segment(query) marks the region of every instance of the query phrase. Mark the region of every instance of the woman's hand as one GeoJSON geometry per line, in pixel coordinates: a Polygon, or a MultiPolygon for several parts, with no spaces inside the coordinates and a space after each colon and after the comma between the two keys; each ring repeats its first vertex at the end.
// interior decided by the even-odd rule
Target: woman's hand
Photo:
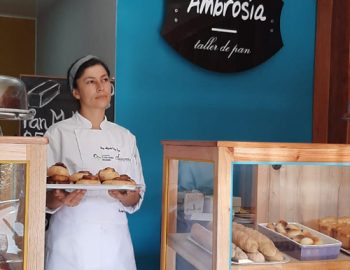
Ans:
{"type": "Polygon", "coordinates": [[[71,207],[77,206],[80,202],[84,196],[86,192],[86,190],[75,190],[71,192],[67,192],[63,190],[59,189],[56,189],[49,192],[48,191],[47,198],[47,207],[51,209],[55,209],[63,205],[65,205],[71,207]]]}
{"type": "Polygon", "coordinates": [[[108,192],[110,196],[114,198],[119,200],[124,206],[133,206],[137,204],[141,197],[140,195],[140,191],[138,190],[109,190],[108,192]]]}

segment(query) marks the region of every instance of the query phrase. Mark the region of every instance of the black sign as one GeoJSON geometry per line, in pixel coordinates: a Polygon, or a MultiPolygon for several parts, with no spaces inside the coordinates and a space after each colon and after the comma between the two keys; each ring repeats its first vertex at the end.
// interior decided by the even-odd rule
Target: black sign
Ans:
{"type": "Polygon", "coordinates": [[[283,45],[280,30],[280,17],[283,5],[283,0],[166,0],[166,15],[162,29],[162,35],[167,42],[177,51],[183,56],[192,62],[200,66],[209,70],[221,72],[236,72],[245,70],[256,66],[264,62],[276,53],[283,45]]]}
{"type": "MultiPolygon", "coordinates": [[[[28,99],[28,107],[35,110],[35,114],[34,118],[30,120],[22,121],[21,126],[21,136],[43,136],[49,126],[55,123],[70,117],[79,109],[79,103],[72,95],[67,86],[67,80],[62,78],[53,78],[38,76],[32,76],[22,75],[21,79],[26,86],[28,99]]],[[[106,111],[107,120],[114,121],[114,99],[112,98],[110,107],[106,111]]]]}

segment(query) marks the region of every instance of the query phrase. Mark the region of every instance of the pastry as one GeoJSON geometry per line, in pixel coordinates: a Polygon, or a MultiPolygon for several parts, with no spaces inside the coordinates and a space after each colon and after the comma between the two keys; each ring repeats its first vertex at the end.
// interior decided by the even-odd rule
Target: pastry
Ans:
{"type": "Polygon", "coordinates": [[[334,238],[342,242],[342,247],[346,249],[350,249],[350,217],[348,216],[343,216],[338,218],[334,217],[329,217],[321,218],[319,221],[319,231],[334,238]]]}
{"type": "Polygon", "coordinates": [[[82,179],[84,175],[92,175],[92,173],[88,171],[80,171],[78,172],[77,172],[71,175],[69,178],[72,182],[76,182],[82,179]]]}
{"type": "Polygon", "coordinates": [[[274,231],[275,231],[275,224],[273,223],[269,223],[265,226],[268,228],[274,231]]]}
{"type": "Polygon", "coordinates": [[[350,249],[350,226],[347,225],[349,224],[345,224],[338,226],[335,230],[335,238],[340,241],[342,242],[342,247],[346,249],[350,249]]]}
{"type": "Polygon", "coordinates": [[[292,238],[303,233],[302,232],[300,229],[292,229],[287,231],[287,236],[290,238],[292,238]]]}
{"type": "Polygon", "coordinates": [[[286,229],[285,228],[286,226],[282,223],[279,222],[279,224],[278,222],[275,228],[276,231],[284,235],[288,234],[287,233],[286,229]]]}
{"type": "Polygon", "coordinates": [[[233,244],[232,249],[232,259],[237,262],[240,260],[247,259],[248,259],[248,257],[246,253],[240,248],[237,246],[233,244]]]}
{"type": "Polygon", "coordinates": [[[299,234],[299,235],[292,237],[291,239],[298,243],[302,242],[301,241],[305,236],[303,234],[299,234]]]}
{"type": "Polygon", "coordinates": [[[247,252],[254,253],[258,251],[258,243],[250,236],[245,232],[241,230],[236,230],[232,232],[232,241],[243,250],[247,252]]]}
{"type": "Polygon", "coordinates": [[[136,185],[136,182],[128,176],[126,175],[122,175],[119,177],[115,177],[115,178],[102,181],[102,184],[109,185],[136,185]]]}
{"type": "Polygon", "coordinates": [[[344,217],[339,217],[337,220],[338,224],[350,224],[350,217],[346,216],[342,216],[344,217]]]}
{"type": "Polygon", "coordinates": [[[299,226],[298,226],[294,224],[288,224],[286,227],[286,229],[287,231],[292,230],[300,230],[299,226]]]}
{"type": "Polygon", "coordinates": [[[327,235],[331,237],[334,237],[334,230],[336,227],[338,223],[337,218],[335,217],[326,217],[319,220],[319,231],[322,233],[327,235]]]}
{"type": "Polygon", "coordinates": [[[248,259],[249,259],[256,263],[260,263],[265,262],[265,258],[264,255],[259,252],[256,252],[252,253],[247,253],[248,259]]]}
{"type": "Polygon", "coordinates": [[[303,245],[313,245],[314,243],[313,239],[312,239],[309,237],[305,237],[301,239],[300,244],[303,245]]]}
{"type": "Polygon", "coordinates": [[[268,261],[283,261],[284,259],[284,258],[283,254],[279,251],[278,250],[274,256],[266,256],[265,254],[265,259],[268,261]]]}
{"type": "Polygon", "coordinates": [[[112,179],[116,178],[120,176],[118,172],[113,168],[109,167],[107,167],[105,168],[100,170],[97,175],[98,175],[99,179],[103,182],[103,181],[112,179]]]}
{"type": "Polygon", "coordinates": [[[97,185],[101,184],[101,183],[98,177],[94,175],[90,174],[85,174],[87,175],[83,175],[82,178],[77,181],[76,180],[76,184],[93,185],[97,185]]]}
{"type": "Polygon", "coordinates": [[[64,163],[60,162],[58,162],[48,168],[47,173],[47,182],[50,184],[65,184],[70,183],[69,176],[69,172],[67,168],[64,163]]]}
{"type": "Polygon", "coordinates": [[[311,238],[313,241],[315,246],[316,245],[322,245],[323,243],[323,242],[319,237],[313,236],[311,238]]]}

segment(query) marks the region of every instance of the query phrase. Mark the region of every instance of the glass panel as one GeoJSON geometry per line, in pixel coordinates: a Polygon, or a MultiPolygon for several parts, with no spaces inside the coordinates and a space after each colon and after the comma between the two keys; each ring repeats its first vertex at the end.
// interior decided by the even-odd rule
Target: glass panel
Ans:
{"type": "Polygon", "coordinates": [[[213,202],[213,185],[214,167],[212,163],[180,160],[170,160],[169,176],[169,193],[168,239],[168,243],[171,248],[167,250],[168,265],[170,270],[171,260],[174,260],[174,269],[182,270],[203,269],[203,264],[207,270],[211,268],[212,260],[212,238],[213,202]],[[172,259],[170,259],[171,250],[175,251],[172,259]]]}
{"type": "Polygon", "coordinates": [[[6,163],[2,162],[0,165],[0,269],[12,270],[23,269],[23,242],[25,210],[25,190],[26,168],[26,164],[20,163],[6,163]]]}
{"type": "MultiPolygon", "coordinates": [[[[262,262],[266,264],[290,261],[296,262],[303,261],[332,259],[349,260],[349,257],[340,252],[341,248],[346,252],[350,241],[349,233],[350,229],[350,164],[288,163],[281,163],[277,164],[269,163],[241,164],[233,164],[233,196],[238,199],[233,199],[233,207],[235,211],[233,218],[232,231],[233,250],[235,244],[245,252],[250,262],[262,262]],[[249,256],[255,250],[246,250],[250,249],[238,240],[243,237],[241,232],[248,234],[257,242],[256,249],[260,256],[249,256]],[[272,241],[279,255],[273,257],[261,248],[263,239],[272,241]],[[259,234],[263,236],[258,239],[259,234]]],[[[237,263],[238,258],[233,259],[237,263]]],[[[241,258],[246,258],[243,254],[241,258]]]]}

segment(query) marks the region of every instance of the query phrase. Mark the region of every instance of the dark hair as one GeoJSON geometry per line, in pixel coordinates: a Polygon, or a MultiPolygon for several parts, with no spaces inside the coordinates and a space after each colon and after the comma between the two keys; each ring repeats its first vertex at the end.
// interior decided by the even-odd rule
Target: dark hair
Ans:
{"type": "MultiPolygon", "coordinates": [[[[86,69],[92,66],[99,65],[103,66],[109,77],[110,75],[110,71],[108,67],[103,61],[98,58],[94,57],[82,63],[77,70],[73,79],[72,85],[74,89],[75,88],[77,87],[77,80],[81,77],[85,70],[86,69]]],[[[69,68],[67,74],[67,78],[68,90],[69,88],[71,92],[72,91],[70,81],[70,75],[72,67],[82,58],[78,58],[69,68]]]]}

